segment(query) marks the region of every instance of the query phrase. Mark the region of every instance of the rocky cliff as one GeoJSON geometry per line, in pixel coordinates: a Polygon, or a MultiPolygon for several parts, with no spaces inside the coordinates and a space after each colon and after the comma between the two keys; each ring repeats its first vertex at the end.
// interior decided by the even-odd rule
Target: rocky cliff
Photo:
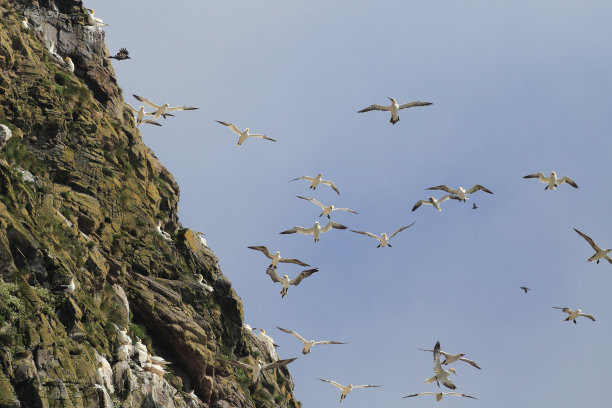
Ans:
{"type": "Polygon", "coordinates": [[[0,276],[0,407],[299,407],[292,394],[293,384],[287,368],[267,371],[257,387],[249,387],[248,373],[221,363],[218,358],[240,359],[246,362],[259,358],[270,360],[269,350],[242,326],[242,303],[219,268],[216,257],[194,232],[178,223],[179,186],[142,140],[131,113],[126,107],[105,47],[103,28],[89,26],[83,2],[75,0],[0,1],[0,276]],[[160,372],[135,345],[139,337],[150,353],[173,362],[160,372]],[[203,289],[193,275],[200,274],[215,289],[211,294],[203,289]],[[73,74],[61,60],[69,56],[76,66],[73,74]],[[156,230],[159,221],[170,240],[156,230]],[[48,51],[53,41],[57,55],[48,51]],[[21,24],[27,16],[29,29],[21,24]],[[74,291],[66,285],[73,281],[74,291]]]}

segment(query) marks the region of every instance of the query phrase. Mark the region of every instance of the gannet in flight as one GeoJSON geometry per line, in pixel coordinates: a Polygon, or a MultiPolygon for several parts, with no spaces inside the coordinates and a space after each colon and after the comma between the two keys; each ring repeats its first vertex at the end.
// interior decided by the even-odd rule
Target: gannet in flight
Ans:
{"type": "Polygon", "coordinates": [[[154,103],[146,98],[133,94],[133,97],[137,99],[138,101],[142,102],[155,110],[153,113],[153,119],[157,119],[162,115],[165,119],[168,114],[165,112],[172,111],[195,110],[200,108],[193,107],[181,106],[174,107],[170,107],[168,103],[160,106],[154,103]]]}
{"type": "Polygon", "coordinates": [[[526,179],[531,178],[537,178],[546,185],[545,190],[549,189],[552,190],[556,189],[560,184],[566,183],[570,185],[575,188],[578,188],[578,186],[572,179],[567,176],[565,176],[559,179],[557,177],[556,172],[553,171],[549,177],[547,177],[542,173],[537,173],[529,175],[522,177],[526,179]]]}
{"type": "Polygon", "coordinates": [[[283,299],[287,293],[289,286],[292,285],[297,286],[304,278],[308,277],[314,273],[318,272],[318,268],[315,268],[302,271],[299,275],[294,278],[290,280],[286,274],[281,279],[276,272],[276,268],[271,266],[267,268],[266,272],[271,278],[273,282],[277,282],[282,284],[282,289],[280,293],[283,299]]]}
{"type": "Polygon", "coordinates": [[[250,246],[247,248],[255,250],[260,251],[265,254],[268,258],[272,260],[270,267],[276,268],[279,262],[287,263],[291,263],[306,267],[311,266],[297,259],[285,258],[281,258],[279,250],[273,256],[268,249],[264,246],[250,246]]]}
{"type": "Polygon", "coordinates": [[[199,274],[194,274],[194,277],[197,279],[200,286],[210,293],[211,293],[215,290],[213,288],[204,281],[203,275],[199,274]]]}
{"type": "Polygon", "coordinates": [[[525,295],[530,289],[530,288],[522,286],[521,285],[520,289],[524,290],[525,295]]]}
{"type": "Polygon", "coordinates": [[[315,204],[322,208],[322,212],[319,217],[326,215],[329,220],[330,218],[330,214],[334,211],[346,211],[351,213],[358,214],[357,212],[348,208],[337,208],[332,205],[326,206],[321,203],[317,200],[313,198],[308,198],[300,196],[295,196],[298,198],[313,202],[315,204]]]}
{"type": "Polygon", "coordinates": [[[310,228],[306,228],[298,226],[288,230],[280,232],[280,234],[288,234],[297,233],[307,235],[313,235],[315,243],[319,241],[320,234],[330,231],[332,228],[339,229],[347,229],[347,227],[338,223],[329,221],[326,226],[320,228],[319,222],[316,220],[314,226],[310,228]]]}
{"type": "Polygon", "coordinates": [[[591,246],[595,250],[595,254],[586,261],[589,262],[596,260],[596,263],[599,264],[600,259],[605,259],[612,264],[612,258],[610,258],[609,254],[612,249],[601,249],[594,241],[594,240],[585,234],[574,228],[574,230],[586,240],[591,246]]]}
{"type": "Polygon", "coordinates": [[[95,27],[102,26],[108,26],[108,24],[105,24],[102,19],[99,18],[94,16],[95,11],[93,10],[95,9],[85,9],[89,11],[87,18],[88,24],[95,27]]]}
{"type": "Polygon", "coordinates": [[[271,363],[265,364],[261,359],[257,360],[254,360],[252,364],[247,364],[239,361],[222,359],[217,359],[222,362],[226,363],[245,370],[251,373],[251,384],[252,386],[256,385],[260,375],[261,371],[268,370],[292,363],[296,358],[280,360],[271,363]]]}
{"type": "Polygon", "coordinates": [[[307,341],[297,333],[291,330],[284,329],[278,326],[277,327],[278,329],[284,332],[291,334],[304,343],[304,346],[301,352],[305,355],[310,353],[311,349],[314,345],[337,344],[348,344],[344,342],[330,341],[319,341],[311,340],[307,341]]]}
{"type": "MultiPolygon", "coordinates": [[[[440,364],[444,365],[448,365],[457,361],[463,361],[468,363],[474,367],[478,369],[482,369],[473,361],[465,358],[464,359],[465,353],[455,354],[451,354],[440,350],[439,353],[445,356],[445,360],[440,364]]],[[[433,352],[436,350],[424,349],[417,349],[419,350],[429,352],[433,352]]]]}
{"type": "Polygon", "coordinates": [[[157,126],[161,126],[162,125],[157,122],[149,119],[144,119],[145,115],[149,115],[150,116],[154,114],[150,112],[145,112],[145,110],[144,106],[140,106],[138,110],[129,104],[126,103],[126,104],[132,112],[136,114],[135,121],[135,122],[137,126],[143,123],[148,124],[152,124],[157,126]]]}
{"type": "Polygon", "coordinates": [[[406,398],[418,396],[423,395],[435,395],[436,399],[437,403],[438,402],[442,399],[444,395],[453,395],[465,397],[473,399],[478,399],[474,397],[463,393],[453,392],[440,392],[436,393],[432,392],[420,392],[422,393],[413,394],[402,397],[402,398],[406,398]]]}
{"type": "Polygon", "coordinates": [[[289,182],[298,180],[303,179],[310,181],[311,183],[310,189],[316,189],[316,187],[320,184],[324,184],[330,186],[339,196],[339,191],[335,185],[332,181],[324,180],[322,178],[322,174],[320,173],[315,177],[304,176],[289,180],[291,181],[289,182]]]}
{"type": "Polygon", "coordinates": [[[245,128],[245,131],[240,131],[236,126],[231,123],[224,122],[217,120],[215,121],[230,128],[234,132],[240,136],[237,143],[237,147],[239,147],[250,137],[255,137],[260,138],[271,141],[276,142],[276,140],[262,134],[249,134],[249,128],[245,128]]]}
{"type": "Polygon", "coordinates": [[[110,56],[107,58],[112,59],[121,60],[130,59],[128,50],[125,48],[120,48],[119,52],[114,56],[110,56]]]}
{"type": "Polygon", "coordinates": [[[354,386],[351,384],[344,386],[334,381],[318,378],[321,381],[329,383],[335,386],[341,390],[340,402],[342,402],[345,397],[346,399],[346,397],[351,390],[360,388],[381,387],[378,385],[362,385],[354,386]]]}
{"type": "Polygon", "coordinates": [[[575,319],[580,316],[582,316],[590,319],[595,322],[595,318],[591,315],[582,313],[581,309],[579,309],[573,310],[567,307],[553,307],[553,308],[561,310],[566,313],[568,313],[568,317],[563,321],[568,321],[572,320],[576,325],[576,321],[575,319]]]}
{"type": "Polygon", "coordinates": [[[434,357],[434,361],[433,365],[434,371],[434,376],[425,380],[424,383],[437,382],[439,387],[439,381],[448,388],[452,389],[456,389],[456,387],[448,377],[449,377],[451,373],[456,374],[455,368],[449,368],[448,371],[443,369],[441,365],[440,358],[440,342],[438,341],[435,346],[433,351],[434,357]]]}
{"type": "Polygon", "coordinates": [[[438,200],[437,200],[433,197],[429,197],[429,199],[427,200],[420,200],[416,203],[412,209],[413,212],[423,204],[435,206],[433,207],[436,208],[438,212],[441,212],[440,204],[450,199],[459,200],[460,200],[457,196],[451,195],[450,194],[445,196],[438,200]]]}
{"type": "Polygon", "coordinates": [[[378,240],[379,244],[376,248],[388,246],[393,247],[388,242],[390,239],[400,232],[414,225],[416,221],[408,225],[400,228],[391,234],[392,235],[387,236],[384,232],[380,237],[376,235],[369,232],[363,231],[349,230],[351,231],[360,234],[364,235],[369,236],[378,240]]]}
{"type": "Polygon", "coordinates": [[[160,219],[156,228],[156,232],[160,235],[167,241],[172,241],[170,234],[162,230],[162,222],[160,219]]]}
{"type": "Polygon", "coordinates": [[[66,57],[64,60],[64,61],[68,68],[71,73],[74,73],[75,69],[75,66],[73,62],[70,57],[66,57]]]}
{"type": "Polygon", "coordinates": [[[461,200],[465,202],[468,198],[469,195],[479,190],[481,190],[486,193],[493,194],[490,190],[480,185],[476,184],[467,190],[460,186],[456,190],[451,188],[446,185],[442,185],[429,188],[426,190],[443,190],[451,194],[457,196],[461,200]]]}
{"type": "Polygon", "coordinates": [[[417,101],[398,105],[397,101],[393,98],[387,97],[391,101],[391,105],[385,106],[375,104],[361,110],[357,113],[362,113],[374,110],[387,111],[391,112],[391,117],[390,122],[393,124],[397,123],[400,119],[398,115],[399,110],[419,106],[425,106],[433,104],[429,102],[425,102],[417,101]]]}

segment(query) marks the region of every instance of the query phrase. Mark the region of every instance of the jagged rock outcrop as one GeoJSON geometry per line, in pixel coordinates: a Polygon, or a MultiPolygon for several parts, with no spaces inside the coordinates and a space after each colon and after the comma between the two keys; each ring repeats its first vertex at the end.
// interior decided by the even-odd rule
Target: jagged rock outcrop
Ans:
{"type": "Polygon", "coordinates": [[[264,373],[260,386],[250,390],[247,373],[220,363],[217,358],[271,359],[266,347],[243,327],[242,303],[222,273],[213,252],[189,229],[177,222],[179,188],[172,176],[143,143],[130,111],[126,108],[105,47],[103,28],[89,26],[81,0],[0,1],[0,121],[13,135],[0,150],[0,399],[0,407],[294,407],[299,405],[292,395],[293,383],[286,367],[264,373]],[[146,361],[146,353],[135,348],[138,336],[152,354],[162,355],[174,364],[163,368],[146,361]],[[52,40],[60,57],[70,57],[75,63],[74,75],[49,49],[52,40]],[[215,292],[203,291],[193,274],[202,274],[215,292]],[[159,220],[170,235],[169,241],[155,231],[159,220]],[[20,26],[24,15],[30,20],[30,30],[20,26]]]}

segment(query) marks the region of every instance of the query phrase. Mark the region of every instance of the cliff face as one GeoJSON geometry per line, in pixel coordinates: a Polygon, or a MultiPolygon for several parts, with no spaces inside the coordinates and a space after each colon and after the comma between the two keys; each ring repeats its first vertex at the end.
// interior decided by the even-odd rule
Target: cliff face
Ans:
{"type": "Polygon", "coordinates": [[[287,368],[266,372],[259,386],[250,388],[247,373],[220,363],[217,358],[271,359],[266,347],[242,327],[242,303],[219,268],[214,253],[191,231],[177,221],[179,186],[142,140],[129,110],[125,106],[105,46],[103,28],[87,26],[87,14],[80,0],[0,1],[0,275],[0,407],[270,407],[298,407],[292,394],[293,384],[287,368]],[[150,352],[173,362],[163,374],[145,365],[146,357],[128,344],[139,336],[150,352]],[[73,75],[60,59],[48,52],[52,40],[60,57],[70,57],[76,66],[73,75]],[[215,290],[212,294],[204,290],[193,276],[200,273],[215,290]],[[62,289],[73,279],[76,287],[73,293],[62,289]],[[159,220],[170,241],[156,231],[159,220]],[[30,29],[22,28],[22,18],[28,17],[30,29]],[[121,327],[128,328],[129,340],[120,334],[121,327]],[[13,136],[3,143],[3,133],[13,136]]]}

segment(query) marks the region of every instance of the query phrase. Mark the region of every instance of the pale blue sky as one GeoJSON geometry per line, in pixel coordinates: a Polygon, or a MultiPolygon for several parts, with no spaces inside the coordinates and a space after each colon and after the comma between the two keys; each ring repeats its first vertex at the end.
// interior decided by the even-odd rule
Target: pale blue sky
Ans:
{"type": "MultiPolygon", "coordinates": [[[[210,245],[244,303],[246,323],[266,328],[280,346],[281,358],[301,357],[291,365],[296,397],[306,408],[338,406],[339,390],[315,378],[329,378],[345,384],[382,384],[381,388],[354,391],[342,405],[350,407],[428,407],[436,404],[431,396],[401,400],[402,395],[439,389],[422,381],[432,375],[432,356],[416,348],[430,348],[440,339],[443,351],[466,353],[484,369],[456,363],[458,391],[479,397],[479,401],[449,397],[441,403],[454,406],[537,407],[605,406],[610,358],[606,353],[612,333],[612,264],[586,264],[593,251],[571,228],[579,228],[604,247],[612,246],[610,226],[612,126],[612,56],[610,50],[612,3],[605,1],[471,1],[457,2],[389,1],[229,2],[89,0],[84,4],[107,22],[106,37],[111,54],[126,46],[133,59],[113,64],[127,102],[139,107],[133,92],[157,102],[201,107],[197,112],[179,112],[160,127],[141,127],[143,140],[174,175],[181,188],[180,220],[186,227],[205,231],[210,245]],[[393,248],[377,248],[374,239],[335,229],[314,245],[312,237],[277,234],[296,225],[311,227],[319,213],[317,207],[294,196],[302,195],[356,210],[359,214],[334,214],[333,219],[354,229],[389,233],[416,220],[416,225],[393,238],[393,248]],[[264,245],[289,257],[296,257],[321,269],[280,299],[280,285],[272,283],[264,271],[269,262],[248,245],[264,245]],[[469,198],[481,208],[471,211],[471,203],[446,202],[440,214],[427,205],[411,213],[413,203],[430,195],[426,188],[441,184],[469,187],[478,182],[495,192],[492,196],[479,192],[469,198]],[[431,106],[402,111],[395,126],[384,112],[355,113],[373,103],[387,104],[387,97],[434,102],[431,106]],[[566,185],[550,193],[537,180],[522,180],[525,174],[554,171],[572,177],[580,187],[577,191],[566,185]],[[276,324],[310,337],[351,342],[343,346],[322,346],[302,357],[298,340],[275,329],[276,324]],[[214,120],[226,121],[279,140],[275,143],[251,139],[236,149],[237,136],[214,120]],[[320,173],[337,183],[341,196],[322,186],[312,193],[305,181],[287,182],[292,178],[320,173]],[[598,321],[562,322],[566,315],[551,306],[580,307],[598,321]],[[533,289],[527,296],[518,287],[525,285],[533,289]]],[[[293,265],[280,265],[279,273],[293,276],[302,269],[293,265]]]]}

